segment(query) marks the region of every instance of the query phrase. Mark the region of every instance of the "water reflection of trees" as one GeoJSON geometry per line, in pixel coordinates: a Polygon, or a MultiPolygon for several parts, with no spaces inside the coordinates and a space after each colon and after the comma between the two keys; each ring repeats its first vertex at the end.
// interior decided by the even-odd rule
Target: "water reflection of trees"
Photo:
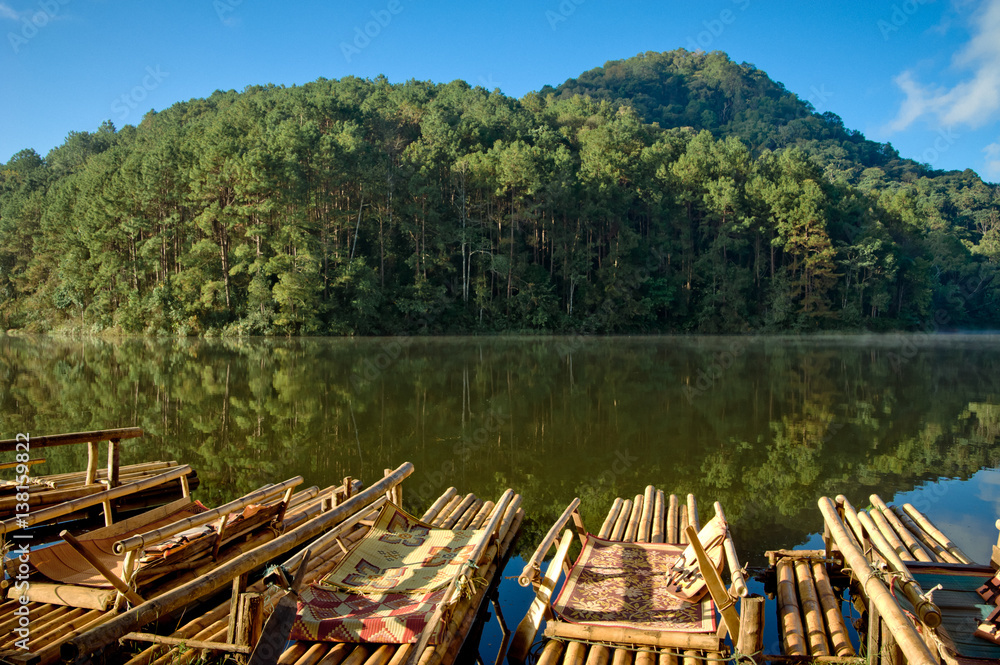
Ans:
{"type": "MultiPolygon", "coordinates": [[[[529,532],[521,541],[528,549],[570,498],[581,494],[585,517],[594,529],[614,496],[635,495],[652,483],[669,492],[694,492],[702,501],[703,518],[716,498],[723,502],[743,548],[749,551],[794,544],[821,527],[814,507],[817,496],[842,492],[862,506],[871,491],[890,494],[942,476],[965,478],[981,468],[999,464],[1000,402],[991,379],[1000,371],[1000,345],[993,339],[888,338],[806,341],[790,339],[396,339],[271,341],[135,340],[117,342],[13,338],[0,340],[0,425],[5,433],[66,431],[129,425],[145,427],[147,437],[126,451],[127,461],[170,457],[193,464],[203,480],[206,500],[217,501],[300,472],[309,483],[330,484],[347,475],[369,479],[407,459],[417,466],[407,494],[414,507],[451,485],[492,497],[511,485],[525,495],[529,532]]],[[[83,451],[54,451],[48,456],[55,471],[81,463],[83,451]]]]}

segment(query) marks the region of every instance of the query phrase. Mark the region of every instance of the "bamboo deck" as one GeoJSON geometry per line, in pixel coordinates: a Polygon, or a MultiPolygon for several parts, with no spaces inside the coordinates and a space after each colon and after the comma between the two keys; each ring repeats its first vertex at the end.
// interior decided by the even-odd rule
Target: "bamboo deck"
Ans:
{"type": "MultiPolygon", "coordinates": [[[[299,641],[292,643],[277,660],[280,665],[396,665],[407,662],[413,655],[415,645],[359,644],[299,641]]],[[[492,517],[495,507],[493,501],[484,501],[471,494],[463,496],[450,487],[420,518],[438,528],[456,529],[480,528],[492,517]]],[[[476,619],[490,587],[482,587],[475,595],[460,602],[451,616],[444,637],[438,645],[427,647],[416,661],[421,665],[449,664],[455,661],[476,619]]],[[[332,533],[322,537],[309,546],[311,554],[305,576],[305,583],[316,582],[332,570],[345,556],[344,550],[363,538],[379,509],[371,506],[358,516],[357,523],[344,533],[332,533]]],[[[233,631],[232,601],[226,601],[174,631],[169,637],[187,643],[226,641],[233,631]]],[[[483,577],[495,585],[517,535],[524,516],[519,495],[515,495],[502,517],[498,540],[500,552],[492,551],[481,569],[483,577]]],[[[182,646],[153,645],[126,661],[126,665],[185,665],[205,654],[204,650],[182,646]]],[[[248,592],[262,594],[265,611],[269,611],[285,593],[260,581],[246,588],[248,592]]],[[[302,558],[299,554],[282,564],[289,569],[295,569],[302,558]]]]}
{"type": "Polygon", "coordinates": [[[843,611],[840,591],[834,589],[844,587],[847,580],[841,575],[831,575],[831,569],[839,572],[842,568],[842,560],[829,558],[824,550],[778,550],[766,552],[770,566],[766,573],[767,587],[773,590],[777,603],[778,625],[782,652],[778,654],[764,654],[763,659],[770,662],[798,662],[809,659],[821,659],[825,662],[857,662],[857,656],[843,611]]]}
{"type": "MultiPolygon", "coordinates": [[[[650,486],[643,493],[630,499],[617,498],[607,514],[598,533],[599,537],[630,542],[664,543],[686,545],[688,541],[684,530],[690,525],[700,529],[697,505],[694,495],[688,495],[686,501],[650,486]]],[[[622,642],[595,644],[576,640],[544,638],[531,649],[538,652],[537,665],[604,665],[610,662],[616,665],[689,665],[709,660],[726,660],[730,655],[721,638],[713,634],[718,648],[709,650],[641,647],[622,642]]],[[[560,555],[565,556],[567,541],[549,567],[546,580],[552,579],[551,585],[542,584],[550,596],[561,567],[560,555]]],[[[538,612],[537,620],[541,618],[542,604],[537,602],[522,625],[531,620],[532,612],[538,612]]],[[[511,662],[520,662],[515,645],[512,649],[511,662]]],[[[528,639],[534,639],[532,630],[527,630],[528,639]]],[[[720,631],[726,631],[720,623],[720,631]]]]}
{"type": "MultiPolygon", "coordinates": [[[[18,625],[19,617],[13,613],[21,604],[14,598],[0,604],[0,659],[18,665],[48,665],[60,660],[60,649],[66,642],[108,622],[119,615],[114,609],[102,610],[39,602],[28,603],[27,607],[31,618],[30,651],[14,649],[18,636],[11,631],[18,625]]],[[[189,553],[194,563],[159,579],[154,579],[154,586],[142,590],[146,600],[153,598],[200,576],[255,547],[274,539],[278,535],[268,524],[253,522],[251,530],[238,534],[225,546],[213,554],[212,547],[189,553]]],[[[283,530],[291,529],[320,514],[322,502],[334,494],[345,495],[343,486],[328,488],[321,493],[315,486],[291,494],[282,522],[283,530]]]]}

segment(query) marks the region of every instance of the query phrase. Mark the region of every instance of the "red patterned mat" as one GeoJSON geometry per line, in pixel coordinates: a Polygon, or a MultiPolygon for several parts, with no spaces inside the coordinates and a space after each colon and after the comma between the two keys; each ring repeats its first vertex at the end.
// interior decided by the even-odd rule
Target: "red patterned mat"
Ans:
{"type": "MultiPolygon", "coordinates": [[[[448,584],[466,565],[478,541],[486,536],[485,530],[457,530],[435,529],[389,503],[381,511],[370,531],[320,583],[312,585],[300,593],[296,618],[292,631],[292,640],[391,643],[399,644],[416,642],[441,600],[448,584]]],[[[436,634],[430,644],[437,644],[436,634]]]]}
{"type": "Polygon", "coordinates": [[[695,604],[682,601],[669,594],[666,573],[683,552],[683,547],[664,544],[614,542],[590,535],[553,607],[564,620],[577,623],[679,632],[713,632],[716,628],[714,605],[709,597],[695,604]]]}
{"type": "MultiPolygon", "coordinates": [[[[416,642],[444,594],[446,589],[420,594],[398,593],[360,595],[312,585],[300,593],[297,615],[290,636],[294,640],[403,644],[416,642]]],[[[439,641],[436,634],[429,643],[435,644],[439,641]]]]}

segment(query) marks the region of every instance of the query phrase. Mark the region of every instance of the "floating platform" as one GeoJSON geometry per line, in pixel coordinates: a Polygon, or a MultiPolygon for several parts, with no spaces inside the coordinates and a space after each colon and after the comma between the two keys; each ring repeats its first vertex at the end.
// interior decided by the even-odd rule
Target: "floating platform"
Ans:
{"type": "MultiPolygon", "coordinates": [[[[568,550],[574,539],[573,530],[567,528],[560,538],[559,531],[572,521],[578,535],[588,534],[576,509],[580,502],[576,499],[553,526],[521,574],[521,585],[534,585],[537,597],[515,634],[508,656],[511,663],[526,663],[531,652],[537,652],[539,665],[606,664],[625,665],[680,664],[729,659],[734,655],[733,646],[725,641],[726,623],[720,620],[717,630],[686,627],[684,633],[661,627],[677,615],[665,616],[655,629],[642,629],[642,622],[618,622],[613,610],[596,625],[590,622],[575,623],[555,614],[552,601],[557,583],[564,571],[568,550]],[[543,575],[541,568],[542,559],[554,544],[558,549],[543,575]],[[536,642],[544,620],[548,621],[540,641],[536,642]]],[[[681,546],[688,545],[687,527],[700,528],[697,503],[693,494],[683,499],[648,486],[643,494],[615,500],[596,535],[598,539],[623,543],[671,544],[681,546]]],[[[728,529],[724,529],[725,560],[731,582],[722,610],[724,618],[736,599],[740,604],[740,626],[737,632],[743,653],[760,654],[763,620],[763,598],[748,598],[746,584],[728,529]]],[[[715,503],[716,515],[726,524],[721,505],[715,503]]],[[[642,548],[636,548],[636,553],[624,555],[644,557],[642,548]]],[[[683,609],[676,612],[690,614],[692,609],[683,609]]]]}
{"type": "MultiPolygon", "coordinates": [[[[844,559],[843,570],[851,578],[851,594],[862,615],[865,651],[869,662],[878,665],[986,664],[1000,662],[1000,646],[974,634],[983,620],[984,601],[975,590],[995,577],[997,562],[989,567],[975,563],[926,517],[911,505],[889,506],[877,495],[872,494],[868,509],[856,510],[845,497],[820,498],[819,506],[824,518],[825,556],[844,559]]],[[[993,557],[1000,549],[1000,540],[993,557]]]]}
{"type": "MultiPolygon", "coordinates": [[[[520,496],[509,491],[495,504],[470,494],[460,495],[455,488],[449,488],[419,519],[439,529],[478,529],[495,521],[497,528],[496,542],[486,549],[475,576],[485,582],[472,586],[472,592],[460,595],[451,610],[438,619],[440,635],[436,643],[421,648],[419,643],[396,644],[297,640],[282,649],[277,661],[281,665],[340,665],[344,663],[375,665],[397,664],[409,662],[427,665],[455,663],[477,618],[485,608],[485,599],[493,594],[524,517],[520,496]]],[[[230,600],[222,603],[168,635],[158,636],[129,634],[124,638],[157,642],[129,659],[126,665],[185,665],[210,652],[244,654],[260,640],[260,621],[250,617],[248,608],[254,607],[267,616],[287,592],[261,580],[237,590],[230,600]]],[[[358,502],[352,515],[306,546],[310,554],[304,576],[305,584],[316,583],[333,570],[370,531],[373,521],[388,499],[400,506],[402,489],[397,486],[387,497],[355,495],[358,502]]],[[[304,559],[301,552],[281,563],[288,570],[296,570],[304,559]]]]}

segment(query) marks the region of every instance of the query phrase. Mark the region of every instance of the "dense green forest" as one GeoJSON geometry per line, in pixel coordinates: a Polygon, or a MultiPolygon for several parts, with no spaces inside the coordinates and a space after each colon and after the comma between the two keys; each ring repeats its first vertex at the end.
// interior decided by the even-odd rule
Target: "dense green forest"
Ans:
{"type": "Polygon", "coordinates": [[[822,114],[751,65],[734,63],[724,54],[680,50],[617,61],[519,100],[458,81],[442,84],[349,78],[317,81],[298,87],[256,86],[184,102],[145,116],[138,127],[104,124],[95,132],[73,132],[44,158],[28,148],[0,166],[0,327],[33,331],[189,335],[270,335],[438,333],[543,330],[591,333],[848,329],[996,328],[1000,314],[998,189],[971,172],[941,172],[901,157],[890,145],[867,141],[830,112],[822,114]]]}

